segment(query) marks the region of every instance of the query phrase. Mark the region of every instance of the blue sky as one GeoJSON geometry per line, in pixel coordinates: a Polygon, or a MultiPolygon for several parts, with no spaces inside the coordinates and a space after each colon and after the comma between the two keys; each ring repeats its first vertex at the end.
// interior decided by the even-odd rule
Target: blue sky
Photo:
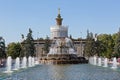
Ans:
{"type": "Polygon", "coordinates": [[[31,28],[33,32],[33,36],[35,40],[37,37],[41,37],[45,38],[47,34],[49,37],[50,35],[50,27],[56,24],[55,22],[55,18],[56,18],[58,12],[58,8],[61,8],[61,15],[64,19],[63,21],[63,25],[68,25],[69,27],[69,36],[70,34],[74,37],[73,38],[83,37],[84,39],[86,36],[87,29],[89,29],[90,32],[101,34],[102,33],[112,34],[118,32],[118,30],[120,26],[120,0],[0,0],[0,36],[4,37],[5,41],[6,39],[6,44],[10,43],[11,42],[20,42],[21,40],[21,34],[23,34],[26,36],[28,32],[28,29],[31,28]]]}

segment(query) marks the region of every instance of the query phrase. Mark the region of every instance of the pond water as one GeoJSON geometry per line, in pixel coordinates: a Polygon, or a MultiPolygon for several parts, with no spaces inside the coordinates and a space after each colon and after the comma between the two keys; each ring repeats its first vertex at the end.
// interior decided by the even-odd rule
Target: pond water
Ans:
{"type": "Polygon", "coordinates": [[[72,64],[68,65],[38,65],[34,67],[23,69],[21,69],[17,71],[13,71],[13,73],[3,73],[4,69],[5,70],[4,68],[0,68],[0,80],[120,80],[120,68],[119,68],[115,70],[112,69],[107,67],[107,68],[96,66],[95,66],[88,64],[72,64]]]}

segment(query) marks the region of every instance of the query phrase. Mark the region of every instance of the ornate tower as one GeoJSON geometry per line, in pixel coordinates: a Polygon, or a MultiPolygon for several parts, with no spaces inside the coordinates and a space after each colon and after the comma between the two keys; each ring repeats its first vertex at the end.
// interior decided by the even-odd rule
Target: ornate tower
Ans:
{"type": "Polygon", "coordinates": [[[63,18],[61,18],[60,11],[60,7],[58,10],[58,15],[56,19],[57,26],[58,25],[62,25],[62,22],[63,18]]]}
{"type": "Polygon", "coordinates": [[[51,39],[59,38],[63,38],[68,37],[68,27],[67,26],[63,26],[62,23],[63,18],[61,18],[60,11],[60,9],[58,9],[58,15],[56,19],[56,25],[51,27],[50,29],[51,33],[51,39]]]}

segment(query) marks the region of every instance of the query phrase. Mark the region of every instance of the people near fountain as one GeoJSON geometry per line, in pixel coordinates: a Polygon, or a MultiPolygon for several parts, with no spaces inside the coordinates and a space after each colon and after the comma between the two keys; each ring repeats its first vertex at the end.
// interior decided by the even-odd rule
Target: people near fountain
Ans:
{"type": "Polygon", "coordinates": [[[119,59],[118,57],[117,62],[120,63],[120,58],[119,59]]]}

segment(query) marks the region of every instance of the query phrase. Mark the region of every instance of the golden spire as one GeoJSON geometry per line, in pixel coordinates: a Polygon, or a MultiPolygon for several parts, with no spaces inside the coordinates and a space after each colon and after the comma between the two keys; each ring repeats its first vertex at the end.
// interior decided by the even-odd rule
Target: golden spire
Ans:
{"type": "Polygon", "coordinates": [[[58,14],[60,14],[60,8],[58,8],[58,14]]]}
{"type": "Polygon", "coordinates": [[[63,18],[61,18],[60,12],[60,8],[58,8],[58,15],[56,19],[57,25],[62,25],[62,22],[63,18]]]}

